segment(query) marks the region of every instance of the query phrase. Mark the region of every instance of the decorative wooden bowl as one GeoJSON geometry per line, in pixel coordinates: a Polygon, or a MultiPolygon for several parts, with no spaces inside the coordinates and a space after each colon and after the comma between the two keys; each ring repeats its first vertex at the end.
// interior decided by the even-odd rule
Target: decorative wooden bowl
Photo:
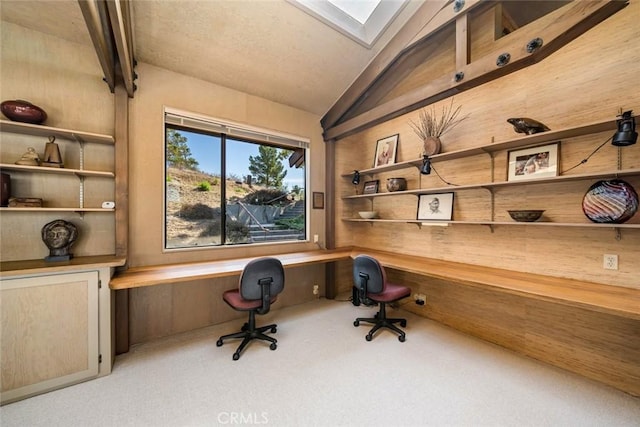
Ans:
{"type": "Polygon", "coordinates": [[[512,219],[518,222],[534,222],[538,220],[543,214],[544,210],[507,210],[512,219]]]}

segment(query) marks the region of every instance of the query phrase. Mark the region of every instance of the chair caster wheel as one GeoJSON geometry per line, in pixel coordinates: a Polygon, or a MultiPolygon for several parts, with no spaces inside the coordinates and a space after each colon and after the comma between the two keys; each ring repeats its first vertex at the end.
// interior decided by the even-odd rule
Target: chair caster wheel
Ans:
{"type": "Polygon", "coordinates": [[[405,335],[400,335],[398,338],[400,342],[405,342],[405,335]]]}
{"type": "Polygon", "coordinates": [[[402,320],[400,323],[401,327],[406,327],[407,323],[406,320],[402,320]]]}
{"type": "Polygon", "coordinates": [[[277,344],[275,343],[271,343],[270,345],[270,349],[272,350],[276,350],[277,346],[277,344]]]}
{"type": "Polygon", "coordinates": [[[273,327],[272,327],[270,331],[271,333],[275,333],[277,332],[277,328],[275,326],[273,327]]]}
{"type": "Polygon", "coordinates": [[[356,327],[360,326],[358,325],[360,324],[358,320],[357,320],[353,322],[353,325],[356,327]]]}
{"type": "Polygon", "coordinates": [[[365,341],[370,341],[372,340],[372,336],[371,334],[367,334],[365,338],[367,340],[365,341]]]}
{"type": "Polygon", "coordinates": [[[232,357],[233,360],[236,361],[239,359],[240,355],[239,353],[234,353],[232,357]]]}
{"type": "Polygon", "coordinates": [[[219,339],[216,343],[217,347],[221,347],[223,344],[223,343],[222,339],[219,339]]]}

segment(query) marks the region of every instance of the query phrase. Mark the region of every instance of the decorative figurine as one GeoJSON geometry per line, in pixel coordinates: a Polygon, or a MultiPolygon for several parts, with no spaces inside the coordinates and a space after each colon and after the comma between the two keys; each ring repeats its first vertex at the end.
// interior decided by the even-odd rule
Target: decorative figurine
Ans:
{"type": "Polygon", "coordinates": [[[40,166],[40,159],[38,155],[33,147],[28,147],[27,151],[22,155],[21,159],[15,162],[15,163],[19,165],[36,166],[40,166]]]}
{"type": "Polygon", "coordinates": [[[49,136],[49,142],[46,143],[45,148],[44,156],[42,166],[49,167],[53,167],[62,168],[63,164],[62,159],[58,145],[54,142],[55,140],[55,136],[49,136]]]}
{"type": "Polygon", "coordinates": [[[45,257],[45,261],[69,261],[73,256],[69,251],[71,246],[77,241],[78,233],[77,228],[73,223],[59,219],[48,223],[43,227],[41,232],[43,241],[50,250],[49,256],[45,257]]]}
{"type": "Polygon", "coordinates": [[[513,125],[515,132],[520,133],[524,133],[528,135],[547,131],[551,130],[547,126],[542,123],[530,118],[510,118],[506,121],[513,125]]]}

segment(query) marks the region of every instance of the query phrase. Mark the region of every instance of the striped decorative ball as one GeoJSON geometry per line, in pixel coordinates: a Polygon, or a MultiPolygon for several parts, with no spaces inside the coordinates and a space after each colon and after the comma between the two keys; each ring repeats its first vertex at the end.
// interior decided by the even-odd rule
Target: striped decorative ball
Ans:
{"type": "Polygon", "coordinates": [[[596,223],[616,223],[620,224],[625,222],[632,218],[638,209],[639,202],[638,195],[632,186],[628,183],[619,179],[598,181],[589,188],[583,199],[582,206],[584,214],[592,221],[596,223]]]}

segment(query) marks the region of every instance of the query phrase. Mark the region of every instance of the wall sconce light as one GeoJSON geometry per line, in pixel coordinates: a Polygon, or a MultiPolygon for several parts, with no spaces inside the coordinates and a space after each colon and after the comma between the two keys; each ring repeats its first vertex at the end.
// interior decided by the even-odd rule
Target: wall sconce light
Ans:
{"type": "Polygon", "coordinates": [[[354,170],[352,178],[352,181],[351,181],[353,185],[358,185],[360,182],[360,175],[359,171],[355,170],[354,170]]]}
{"type": "Polygon", "coordinates": [[[637,142],[638,134],[635,130],[635,118],[632,114],[632,110],[629,110],[618,116],[617,123],[618,130],[614,135],[612,141],[612,145],[621,147],[633,145],[637,142]]]}
{"type": "Polygon", "coordinates": [[[429,175],[431,172],[431,164],[430,160],[428,156],[424,155],[423,157],[423,161],[422,165],[420,169],[420,173],[424,175],[429,175]]]}

